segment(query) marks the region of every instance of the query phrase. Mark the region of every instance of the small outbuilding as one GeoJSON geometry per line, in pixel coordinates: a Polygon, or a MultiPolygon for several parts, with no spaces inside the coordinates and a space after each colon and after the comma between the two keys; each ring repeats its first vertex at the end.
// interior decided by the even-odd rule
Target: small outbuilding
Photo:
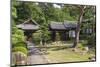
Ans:
{"type": "Polygon", "coordinates": [[[24,31],[24,35],[28,37],[26,38],[28,39],[32,37],[32,33],[33,33],[39,29],[39,25],[36,23],[37,22],[31,19],[28,19],[28,20],[24,22],[21,24],[17,25],[17,28],[22,29],[24,31]]]}

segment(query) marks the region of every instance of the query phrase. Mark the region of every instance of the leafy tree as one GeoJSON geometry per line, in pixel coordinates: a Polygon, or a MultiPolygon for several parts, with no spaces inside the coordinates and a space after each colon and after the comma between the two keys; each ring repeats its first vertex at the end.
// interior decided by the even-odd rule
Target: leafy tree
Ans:
{"type": "MultiPolygon", "coordinates": [[[[95,27],[95,7],[91,6],[82,6],[78,7],[80,8],[80,13],[78,21],[76,30],[76,34],[75,41],[73,47],[76,47],[79,41],[80,31],[80,30],[91,29],[92,29],[92,34],[93,36],[95,33],[95,31],[93,31],[95,29],[94,25],[95,27]]],[[[85,37],[89,39],[86,40],[90,40],[90,38],[91,34],[90,36],[85,34],[87,36],[85,37]]],[[[96,38],[92,36],[94,40],[96,38]]],[[[95,41],[96,40],[92,41],[95,42],[95,41]]],[[[95,44],[94,42],[93,44],[95,44]]],[[[85,39],[85,38],[84,37],[84,39],[85,39]]]]}
{"type": "Polygon", "coordinates": [[[83,16],[86,6],[79,6],[78,8],[80,9],[80,13],[77,25],[76,29],[75,38],[74,45],[73,46],[74,48],[78,45],[79,41],[80,29],[83,18],[83,16]]]}
{"type": "Polygon", "coordinates": [[[15,2],[18,4],[16,5],[17,11],[17,17],[18,15],[17,20],[18,22],[22,22],[29,18],[30,18],[32,13],[31,8],[30,8],[32,3],[22,2],[15,2]],[[30,4],[30,5],[29,6],[29,4],[30,4]]]}

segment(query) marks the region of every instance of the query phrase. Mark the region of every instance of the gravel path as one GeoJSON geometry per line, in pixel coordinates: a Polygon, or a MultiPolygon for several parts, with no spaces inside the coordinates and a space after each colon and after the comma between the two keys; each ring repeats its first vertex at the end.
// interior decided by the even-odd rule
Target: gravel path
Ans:
{"type": "Polygon", "coordinates": [[[34,43],[28,42],[27,47],[28,45],[28,51],[29,49],[28,54],[27,64],[44,64],[48,63],[48,61],[40,52],[40,50],[35,47],[34,48],[34,43]]]}

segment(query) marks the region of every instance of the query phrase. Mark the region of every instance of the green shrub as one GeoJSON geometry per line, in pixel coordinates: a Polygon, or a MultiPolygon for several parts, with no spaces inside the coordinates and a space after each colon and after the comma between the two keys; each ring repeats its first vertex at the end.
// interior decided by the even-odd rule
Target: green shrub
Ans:
{"type": "Polygon", "coordinates": [[[78,48],[83,49],[83,47],[84,47],[82,43],[80,43],[79,45],[78,43],[78,48]]]}
{"type": "Polygon", "coordinates": [[[25,42],[19,42],[15,44],[12,44],[12,48],[15,47],[21,47],[19,46],[24,47],[26,48],[27,46],[25,42]]]}
{"type": "Polygon", "coordinates": [[[33,41],[35,44],[39,44],[41,39],[41,35],[40,31],[36,31],[38,32],[33,33],[33,41]]]}
{"type": "Polygon", "coordinates": [[[25,43],[24,42],[24,38],[25,40],[23,31],[18,29],[18,27],[17,29],[15,25],[13,28],[12,26],[12,35],[11,39],[12,43],[12,47],[21,46],[26,47],[25,43]]]}
{"type": "Polygon", "coordinates": [[[96,47],[96,38],[95,34],[92,34],[88,39],[88,44],[86,45],[89,45],[92,49],[92,47],[96,47]]]}
{"type": "Polygon", "coordinates": [[[24,47],[19,46],[21,47],[16,47],[12,48],[12,52],[18,52],[18,51],[23,53],[27,55],[27,49],[24,47]]]}
{"type": "Polygon", "coordinates": [[[18,42],[23,42],[24,40],[24,36],[16,34],[13,34],[12,37],[12,43],[15,44],[18,42]]]}
{"type": "Polygon", "coordinates": [[[80,40],[80,42],[82,45],[83,46],[87,46],[88,41],[86,40],[80,40]]]}

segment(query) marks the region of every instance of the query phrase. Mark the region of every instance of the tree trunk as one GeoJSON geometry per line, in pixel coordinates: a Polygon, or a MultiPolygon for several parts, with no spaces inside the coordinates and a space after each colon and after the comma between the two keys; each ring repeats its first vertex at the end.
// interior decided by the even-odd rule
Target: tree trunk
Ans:
{"type": "Polygon", "coordinates": [[[80,6],[80,13],[77,25],[75,33],[75,38],[73,48],[74,46],[74,48],[78,45],[79,41],[80,29],[83,17],[84,11],[85,6],[80,6]]]}

